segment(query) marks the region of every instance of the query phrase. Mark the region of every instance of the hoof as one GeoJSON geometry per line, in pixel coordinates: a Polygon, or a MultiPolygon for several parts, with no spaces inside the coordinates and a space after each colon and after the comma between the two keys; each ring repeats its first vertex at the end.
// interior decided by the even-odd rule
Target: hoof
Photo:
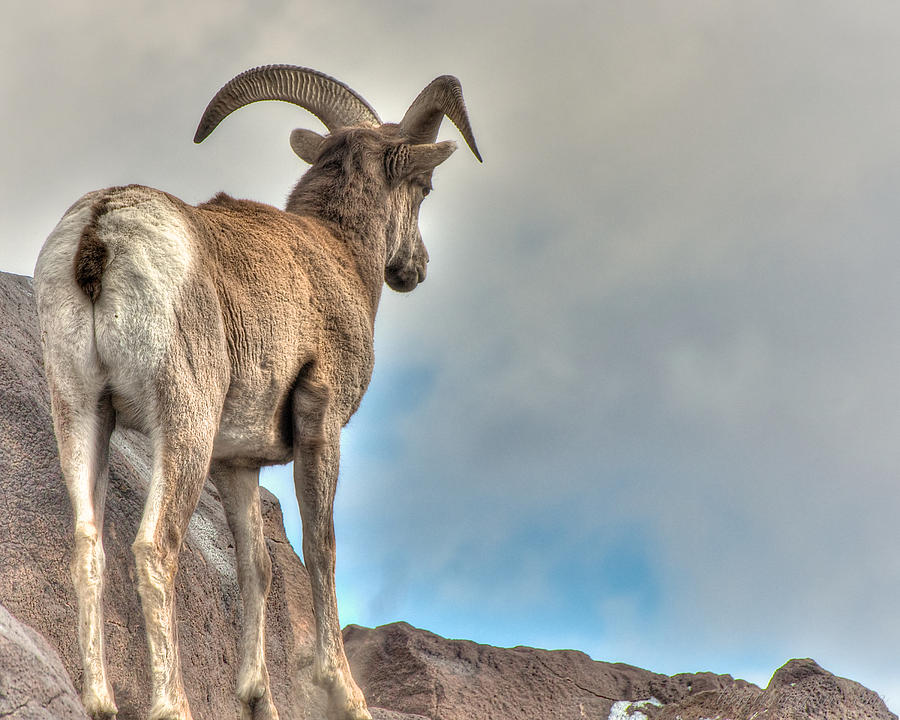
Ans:
{"type": "Polygon", "coordinates": [[[107,708],[105,709],[95,709],[88,712],[88,716],[93,720],[116,720],[118,711],[114,705],[112,709],[107,708]]]}
{"type": "Polygon", "coordinates": [[[248,703],[242,703],[242,720],[279,720],[279,716],[271,697],[270,692],[266,692],[263,696],[251,701],[248,703]]]}
{"type": "Polygon", "coordinates": [[[328,714],[328,720],[372,720],[372,716],[365,706],[354,708],[343,708],[329,707],[328,714]]]}
{"type": "Polygon", "coordinates": [[[364,696],[352,679],[348,683],[339,682],[334,684],[331,689],[328,715],[330,720],[373,720],[368,710],[364,696]]]}
{"type": "Polygon", "coordinates": [[[149,715],[149,720],[193,720],[186,700],[173,704],[160,702],[154,703],[149,715]]]}
{"type": "Polygon", "coordinates": [[[89,717],[93,720],[115,720],[118,710],[113,698],[111,689],[108,687],[99,693],[93,692],[85,692],[82,699],[84,707],[89,717]]]}
{"type": "Polygon", "coordinates": [[[279,716],[273,701],[269,685],[269,677],[264,665],[257,673],[246,673],[243,680],[239,683],[236,693],[242,709],[241,716],[242,720],[279,720],[279,716]]]}
{"type": "Polygon", "coordinates": [[[325,671],[320,665],[314,669],[313,681],[329,693],[329,701],[327,713],[328,720],[372,720],[363,694],[352,678],[348,667],[343,673],[339,670],[325,671]]]}

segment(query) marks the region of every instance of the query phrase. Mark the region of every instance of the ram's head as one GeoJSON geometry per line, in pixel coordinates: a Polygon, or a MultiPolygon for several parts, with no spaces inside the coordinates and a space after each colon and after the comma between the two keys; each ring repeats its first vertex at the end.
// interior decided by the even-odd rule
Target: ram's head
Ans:
{"type": "MultiPolygon", "coordinates": [[[[303,107],[318,117],[330,132],[324,135],[300,127],[291,133],[290,142],[295,153],[312,166],[309,174],[352,194],[354,184],[361,189],[353,206],[371,204],[370,216],[382,217],[385,242],[384,280],[394,290],[408,292],[425,278],[428,256],[418,225],[419,206],[432,189],[432,171],[456,149],[454,141],[435,142],[441,122],[445,116],[455,124],[475,156],[481,161],[468,116],[459,82],[455,77],[447,75],[436,78],[415,99],[399,123],[382,123],[374,109],[348,86],[318,71],[290,65],[270,65],[249,70],[232,79],[210,100],[193,140],[201,143],[227,115],[244,105],[263,100],[282,100],[303,107]]],[[[345,200],[331,211],[337,216],[346,205],[345,200]]],[[[290,211],[295,200],[293,195],[286,208],[290,211]]],[[[303,191],[299,184],[295,194],[303,191]]]]}

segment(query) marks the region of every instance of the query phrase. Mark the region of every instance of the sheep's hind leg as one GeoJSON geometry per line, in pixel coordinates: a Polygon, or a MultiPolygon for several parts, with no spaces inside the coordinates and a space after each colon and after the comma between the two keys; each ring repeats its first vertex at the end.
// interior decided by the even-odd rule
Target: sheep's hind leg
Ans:
{"type": "Polygon", "coordinates": [[[235,543],[236,561],[243,608],[243,625],[241,639],[241,658],[236,693],[242,705],[242,720],[278,720],[278,714],[272,699],[265,657],[265,605],[272,578],[271,562],[264,539],[258,486],[260,469],[252,469],[215,466],[210,476],[217,487],[235,543]]]}
{"type": "Polygon", "coordinates": [[[106,666],[103,631],[103,607],[102,602],[105,562],[102,535],[106,491],[108,484],[108,457],[109,439],[114,426],[114,413],[109,400],[98,383],[94,388],[81,387],[74,392],[72,379],[63,384],[57,382],[51,367],[47,367],[50,382],[52,410],[62,469],[73,509],[75,532],[75,545],[71,565],[71,575],[77,599],[78,613],[78,634],[84,672],[82,698],[85,709],[94,720],[109,720],[116,717],[117,710],[106,666]]]}
{"type": "Polygon", "coordinates": [[[329,692],[329,717],[338,720],[371,720],[363,694],[353,679],[344,650],[338,615],[335,588],[335,542],[333,522],[333,505],[338,475],[340,423],[329,417],[330,388],[307,373],[297,386],[293,403],[295,444],[294,479],[303,528],[303,558],[310,576],[316,624],[317,641],[314,680],[329,692]]]}
{"type": "Polygon", "coordinates": [[[209,467],[213,440],[220,411],[222,391],[214,381],[201,388],[195,379],[183,371],[179,373],[171,372],[156,382],[156,413],[159,425],[153,434],[153,470],[142,520],[133,546],[150,658],[152,693],[150,720],[190,720],[192,716],[184,690],[180,666],[174,595],[179,552],[191,516],[197,504],[209,467]]]}

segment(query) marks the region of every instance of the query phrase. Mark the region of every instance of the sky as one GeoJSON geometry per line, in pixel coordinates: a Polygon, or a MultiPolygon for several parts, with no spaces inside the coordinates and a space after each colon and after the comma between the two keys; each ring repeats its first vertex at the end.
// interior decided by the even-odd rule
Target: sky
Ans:
{"type": "MultiPolygon", "coordinates": [[[[287,145],[293,127],[323,128],[311,114],[284,103],[257,104],[233,114],[199,147],[191,139],[205,104],[225,81],[256,64],[287,63],[317,68],[351,85],[387,120],[397,120],[428,81],[446,72],[460,77],[484,165],[474,159],[449,121],[439,137],[460,141],[460,151],[438,169],[420,223],[431,258],[427,282],[408,296],[385,291],[376,327],[376,369],[368,395],[343,435],[341,480],[336,505],[338,595],[342,622],[373,626],[401,619],[442,635],[498,645],[580,649],[599,660],[626,662],[667,674],[711,670],[765,685],[774,670],[792,657],[812,657],[828,670],[864,683],[900,712],[900,313],[900,6],[891,1],[612,0],[533,2],[194,1],[44,2],[10,0],[0,32],[0,269],[30,275],[41,244],[67,207],[89,189],[133,182],[153,185],[195,204],[221,190],[280,206],[305,167],[287,145]]],[[[267,469],[262,481],[282,497],[289,533],[300,547],[290,468],[267,469]]]]}

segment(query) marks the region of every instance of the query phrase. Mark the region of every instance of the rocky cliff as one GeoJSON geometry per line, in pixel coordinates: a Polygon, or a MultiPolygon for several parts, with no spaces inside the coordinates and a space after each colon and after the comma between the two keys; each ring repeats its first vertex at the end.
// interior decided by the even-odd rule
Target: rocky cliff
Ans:
{"type": "MultiPolygon", "coordinates": [[[[597,662],[582,653],[521,648],[503,649],[443,638],[399,622],[372,630],[351,626],[345,629],[345,640],[354,675],[369,699],[376,720],[454,720],[590,718],[617,720],[646,718],[696,720],[702,717],[766,720],[805,718],[896,719],[876,695],[856,683],[833,676],[810,660],[793,660],[777,671],[766,689],[726,676],[703,673],[668,677],[626,665],[597,662]]],[[[75,602],[68,571],[71,554],[72,515],[59,469],[51,422],[30,279],[0,272],[0,716],[22,720],[85,718],[76,690],[82,683],[75,631],[75,602]]],[[[231,538],[214,488],[208,483],[183,544],[177,584],[178,615],[186,689],[196,720],[239,718],[239,707],[233,696],[240,611],[231,538]]],[[[139,522],[148,474],[149,452],[142,436],[117,431],[113,438],[104,541],[107,556],[106,629],[110,674],[122,720],[145,718],[149,703],[148,661],[130,546],[139,522]]],[[[308,576],[286,539],[277,500],[261,489],[268,547],[273,561],[274,580],[268,607],[267,651],[274,698],[284,720],[324,717],[324,696],[311,685],[313,626],[308,576]]]]}

